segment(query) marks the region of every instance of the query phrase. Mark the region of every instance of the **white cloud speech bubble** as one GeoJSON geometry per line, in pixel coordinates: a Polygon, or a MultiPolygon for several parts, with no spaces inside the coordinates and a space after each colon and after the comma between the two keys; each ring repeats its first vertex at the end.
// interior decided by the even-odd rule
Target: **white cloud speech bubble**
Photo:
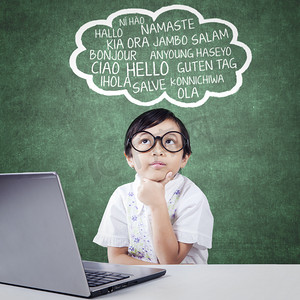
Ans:
{"type": "Polygon", "coordinates": [[[145,106],[154,105],[165,99],[175,105],[182,107],[197,107],[202,105],[211,97],[219,98],[228,96],[237,92],[241,86],[243,81],[242,75],[249,67],[252,57],[249,47],[238,40],[238,32],[235,26],[230,22],[216,18],[206,19],[196,10],[188,6],[180,5],[171,5],[160,9],[155,12],[143,9],[128,9],[120,10],[112,14],[105,20],[94,20],[83,25],[77,32],[75,38],[77,49],[71,54],[69,62],[71,68],[76,75],[86,80],[89,88],[100,94],[109,96],[120,95],[125,95],[128,100],[136,105],[145,106]],[[102,50],[90,50],[90,41],[88,47],[84,45],[84,36],[88,32],[92,33],[92,28],[98,28],[96,36],[96,29],[94,29],[93,46],[100,45],[102,50]],[[114,60],[112,57],[104,59],[102,54],[109,49],[120,49],[120,56],[114,60]],[[170,54],[179,45],[180,51],[186,55],[173,60],[170,54]],[[104,83],[109,79],[122,80],[122,84],[114,84],[114,88],[107,88],[104,83]],[[79,56],[85,54],[93,65],[79,63],[79,56]],[[226,75],[234,83],[224,91],[219,87],[227,81],[226,75]],[[164,53],[169,55],[168,60],[158,59],[154,53],[164,53]],[[181,13],[184,17],[171,21],[174,11],[181,13]],[[243,50],[243,63],[233,53],[239,51],[243,50]],[[134,30],[139,30],[139,37],[130,37],[134,30]],[[139,56],[148,51],[152,53],[146,57],[139,56]],[[157,72],[155,70],[155,61],[160,62],[157,72]],[[125,62],[126,53],[131,58],[125,62]],[[159,17],[164,17],[164,21],[158,22],[159,17]],[[126,23],[131,18],[132,24],[126,23]],[[224,28],[216,30],[212,31],[213,28],[224,28]],[[150,99],[142,100],[149,95],[150,99]],[[170,31],[172,35],[166,38],[170,31]],[[224,41],[229,43],[224,47],[224,41]],[[206,30],[199,30],[205,26],[206,30]],[[120,25],[115,29],[116,24],[120,25]]]}

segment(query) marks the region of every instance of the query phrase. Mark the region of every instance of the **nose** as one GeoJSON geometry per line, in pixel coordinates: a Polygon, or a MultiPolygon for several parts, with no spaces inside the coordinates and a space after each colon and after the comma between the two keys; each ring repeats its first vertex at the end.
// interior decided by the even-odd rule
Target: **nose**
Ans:
{"type": "Polygon", "coordinates": [[[153,148],[152,149],[152,155],[154,155],[161,156],[165,154],[165,150],[162,146],[161,144],[161,140],[157,139],[155,144],[153,148]]]}

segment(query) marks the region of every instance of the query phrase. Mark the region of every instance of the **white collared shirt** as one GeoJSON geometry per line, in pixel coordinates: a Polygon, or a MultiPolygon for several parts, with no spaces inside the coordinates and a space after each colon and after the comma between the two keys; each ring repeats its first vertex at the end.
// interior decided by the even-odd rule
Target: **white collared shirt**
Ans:
{"type": "MultiPolygon", "coordinates": [[[[136,175],[135,181],[117,188],[111,197],[107,206],[97,233],[93,241],[98,244],[104,247],[128,247],[128,255],[141,260],[156,263],[158,262],[153,244],[152,237],[151,215],[148,207],[141,202],[137,197],[137,190],[141,179],[136,175]]],[[[208,250],[212,245],[213,217],[206,197],[202,191],[190,180],[181,174],[177,174],[174,179],[167,183],[165,187],[165,198],[167,203],[170,219],[176,236],[178,241],[184,243],[193,244],[193,246],[182,263],[193,263],[199,264],[207,263],[208,255],[208,250]]]]}

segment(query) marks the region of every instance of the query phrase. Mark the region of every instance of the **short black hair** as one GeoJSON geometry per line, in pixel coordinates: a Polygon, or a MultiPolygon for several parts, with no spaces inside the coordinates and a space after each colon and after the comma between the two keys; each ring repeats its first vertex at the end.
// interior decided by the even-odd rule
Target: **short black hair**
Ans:
{"type": "Polygon", "coordinates": [[[175,116],[172,112],[166,109],[160,108],[159,109],[155,109],[147,111],[143,113],[134,120],[130,125],[127,131],[125,136],[124,147],[126,156],[132,157],[131,146],[129,142],[130,138],[136,133],[143,130],[150,128],[159,124],[166,120],[171,120],[175,122],[179,127],[181,132],[184,136],[186,138],[187,142],[183,150],[183,157],[192,153],[190,143],[190,139],[189,134],[186,128],[180,119],[175,116]]]}

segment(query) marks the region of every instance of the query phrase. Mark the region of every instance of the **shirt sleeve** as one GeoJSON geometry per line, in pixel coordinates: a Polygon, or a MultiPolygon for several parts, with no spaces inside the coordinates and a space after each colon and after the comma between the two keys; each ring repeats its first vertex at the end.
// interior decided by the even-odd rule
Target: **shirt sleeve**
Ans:
{"type": "Polygon", "coordinates": [[[191,244],[196,244],[201,247],[210,248],[212,247],[213,217],[206,197],[199,188],[193,188],[183,200],[181,204],[177,207],[177,218],[173,225],[173,229],[177,237],[178,241],[191,244]]]}
{"type": "Polygon", "coordinates": [[[129,245],[128,229],[127,224],[126,211],[123,203],[121,194],[118,188],[113,194],[110,199],[106,208],[102,219],[97,233],[93,241],[94,242],[99,245],[105,247],[111,246],[112,247],[128,247],[129,245]]]}

